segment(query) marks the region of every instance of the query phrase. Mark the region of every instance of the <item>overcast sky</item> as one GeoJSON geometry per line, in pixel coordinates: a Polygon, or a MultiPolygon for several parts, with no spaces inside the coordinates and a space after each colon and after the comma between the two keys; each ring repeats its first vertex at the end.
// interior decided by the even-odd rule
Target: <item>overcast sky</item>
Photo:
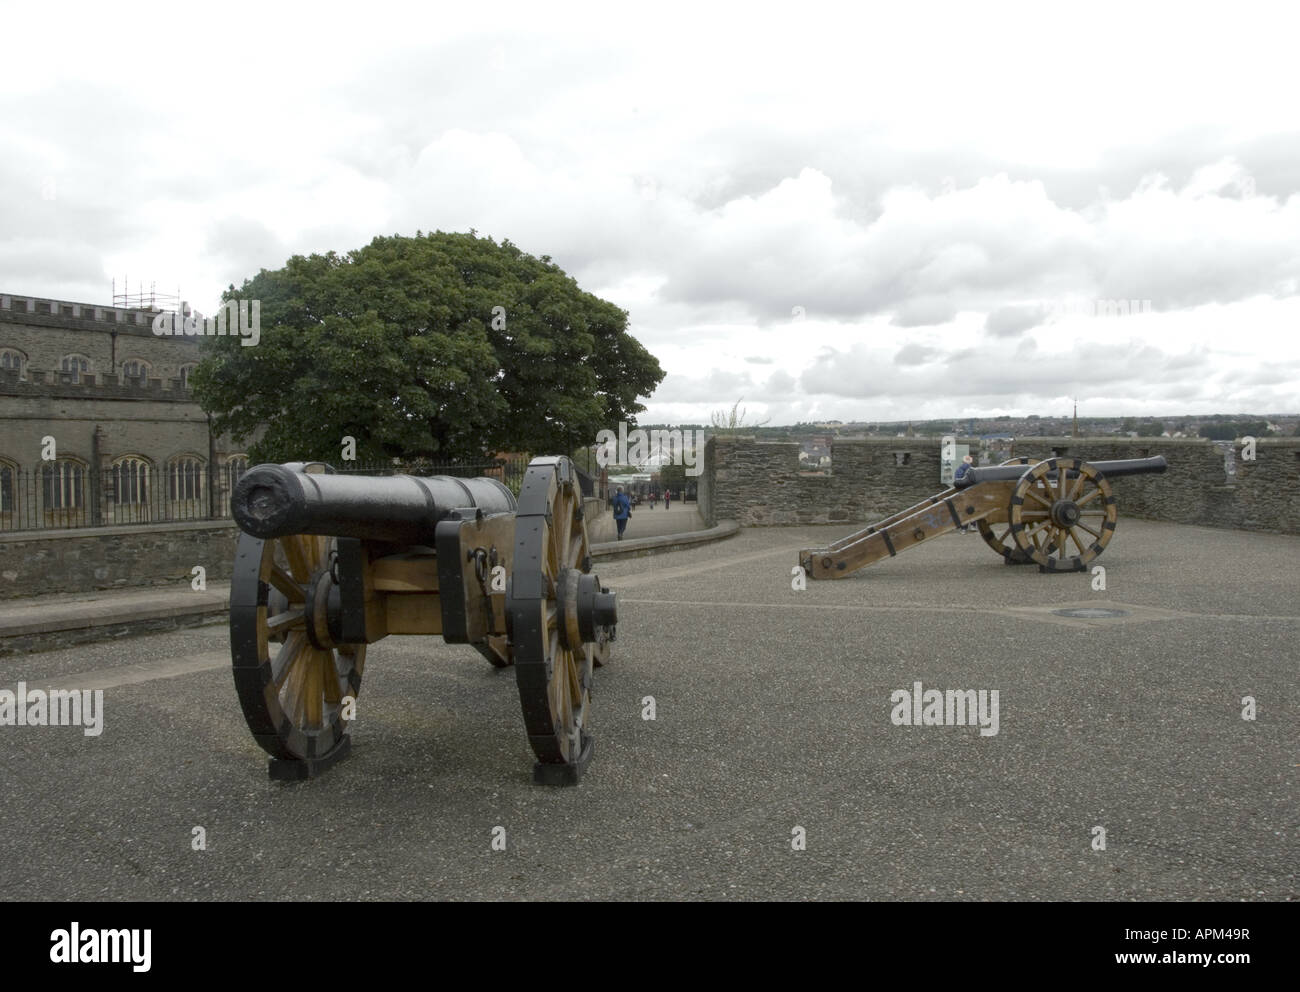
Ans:
{"type": "Polygon", "coordinates": [[[113,276],[175,292],[211,313],[222,289],[300,253],[355,250],[378,234],[476,230],[557,262],[585,288],[629,310],[631,330],[668,371],[641,421],[699,422],[736,401],[772,423],[1070,413],[1100,416],[1300,411],[1300,62],[1286,5],[1030,5],[878,6],[647,4],[288,4],[67,5],[56,15],[8,6],[0,80],[0,292],[109,304],[113,276]],[[1138,313],[1097,315],[1119,299],[1138,313]]]}

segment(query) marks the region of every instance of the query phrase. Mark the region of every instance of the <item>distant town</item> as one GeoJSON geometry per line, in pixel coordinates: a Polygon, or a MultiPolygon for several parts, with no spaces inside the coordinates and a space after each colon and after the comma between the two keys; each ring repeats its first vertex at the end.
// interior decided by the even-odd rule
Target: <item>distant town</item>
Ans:
{"type": "MultiPolygon", "coordinates": [[[[997,435],[1055,437],[1077,434],[1083,436],[1205,437],[1216,440],[1229,440],[1248,434],[1255,436],[1300,436],[1300,413],[1259,415],[1251,414],[1182,415],[1163,417],[1008,416],[921,420],[848,422],[832,420],[776,426],[761,425],[726,428],[701,424],[673,424],[674,429],[700,428],[712,433],[741,433],[767,440],[794,440],[815,433],[844,438],[891,437],[940,437],[953,433],[967,438],[997,435]]],[[[644,429],[669,427],[663,424],[639,424],[644,429]]]]}

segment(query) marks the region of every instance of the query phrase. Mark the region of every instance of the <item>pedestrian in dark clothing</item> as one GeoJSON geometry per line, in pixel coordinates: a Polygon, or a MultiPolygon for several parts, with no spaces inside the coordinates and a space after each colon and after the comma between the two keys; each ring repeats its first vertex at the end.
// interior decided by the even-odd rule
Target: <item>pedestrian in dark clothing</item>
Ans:
{"type": "Polygon", "coordinates": [[[970,454],[963,457],[963,463],[957,468],[954,481],[961,481],[965,476],[973,467],[973,458],[970,454]]]}
{"type": "Polygon", "coordinates": [[[612,501],[613,514],[617,525],[617,540],[623,540],[624,533],[631,511],[630,500],[620,486],[612,501]]]}

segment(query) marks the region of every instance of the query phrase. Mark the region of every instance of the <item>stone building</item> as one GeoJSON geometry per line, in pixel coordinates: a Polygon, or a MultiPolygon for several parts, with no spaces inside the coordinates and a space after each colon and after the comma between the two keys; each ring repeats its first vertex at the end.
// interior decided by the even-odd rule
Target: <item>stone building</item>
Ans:
{"type": "Polygon", "coordinates": [[[192,398],[187,379],[199,360],[198,337],[154,335],[152,310],[99,306],[0,294],[0,531],[226,517],[230,491],[247,464],[246,453],[227,438],[212,435],[208,417],[192,398]]]}

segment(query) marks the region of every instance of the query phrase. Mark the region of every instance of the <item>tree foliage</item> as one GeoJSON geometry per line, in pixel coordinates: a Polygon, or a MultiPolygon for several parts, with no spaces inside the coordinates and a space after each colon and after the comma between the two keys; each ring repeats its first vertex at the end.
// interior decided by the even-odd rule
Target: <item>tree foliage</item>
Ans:
{"type": "Polygon", "coordinates": [[[1239,437],[1249,436],[1260,437],[1270,436],[1274,433],[1268,429],[1267,421],[1259,420],[1257,421],[1222,421],[1214,423],[1202,424],[1199,430],[1200,436],[1214,440],[1233,440],[1239,437]]]}
{"type": "Polygon", "coordinates": [[[685,489],[687,485],[686,465],[676,464],[665,464],[660,467],[658,471],[661,486],[676,493],[685,489]]]}
{"type": "Polygon", "coordinates": [[[266,433],[249,449],[253,460],[338,459],[343,436],[355,437],[358,460],[421,457],[442,460],[476,459],[491,451],[564,452],[645,408],[636,399],[649,394],[665,375],[654,357],[627,332],[627,312],[584,291],[546,256],[529,256],[507,240],[500,244],[471,232],[382,237],[346,255],[292,256],[281,270],[264,270],[222,298],[261,301],[260,344],[245,348],[238,337],[204,337],[204,357],[193,377],[196,398],[213,417],[213,428],[246,439],[264,425],[266,433]]]}

